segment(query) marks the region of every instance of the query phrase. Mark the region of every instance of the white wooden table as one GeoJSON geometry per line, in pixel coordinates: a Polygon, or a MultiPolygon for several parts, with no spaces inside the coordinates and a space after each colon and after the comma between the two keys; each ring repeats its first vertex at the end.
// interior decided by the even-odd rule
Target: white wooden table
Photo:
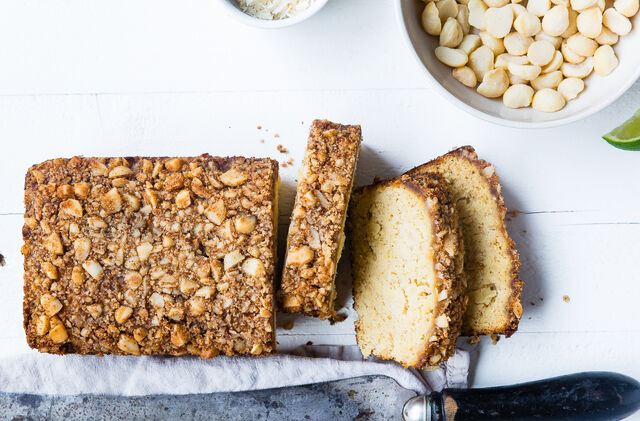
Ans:
{"type": "MultiPolygon", "coordinates": [[[[281,169],[283,184],[280,226],[285,228],[292,205],[296,174],[302,156],[310,120],[322,117],[362,125],[365,141],[357,182],[369,182],[374,175],[389,176],[428,160],[458,145],[473,144],[481,156],[497,166],[509,208],[521,211],[508,225],[521,253],[524,314],[517,334],[494,345],[486,337],[476,349],[472,378],[474,386],[497,385],[584,370],[614,370],[640,378],[640,264],[640,153],[617,151],[599,137],[640,108],[640,84],[636,84],[621,100],[590,119],[556,129],[523,131],[495,126],[464,114],[427,86],[427,81],[399,35],[391,0],[331,0],[326,8],[308,22],[287,29],[267,31],[244,27],[225,16],[213,0],[170,1],[166,0],[3,0],[0,4],[0,248],[7,265],[0,268],[0,357],[29,351],[25,341],[21,317],[23,177],[29,165],[58,156],[196,155],[206,152],[216,155],[270,156],[284,162],[293,157],[296,165],[281,169]],[[291,152],[281,155],[275,148],[281,143],[291,152]]],[[[348,320],[332,326],[325,322],[296,318],[293,330],[277,330],[282,349],[302,343],[353,344],[353,310],[347,310],[348,320]]],[[[349,266],[342,262],[340,301],[348,303],[349,266]]],[[[291,319],[282,316],[279,326],[291,319]]]]}

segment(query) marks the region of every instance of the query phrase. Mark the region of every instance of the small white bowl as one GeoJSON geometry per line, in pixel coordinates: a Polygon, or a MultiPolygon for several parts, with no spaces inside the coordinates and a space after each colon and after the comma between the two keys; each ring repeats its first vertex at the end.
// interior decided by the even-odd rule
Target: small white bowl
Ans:
{"type": "Polygon", "coordinates": [[[293,16],[288,18],[275,20],[266,20],[255,17],[243,12],[235,0],[219,0],[219,2],[229,14],[246,25],[262,28],[272,29],[285,27],[293,25],[303,21],[315,14],[325,6],[328,0],[315,0],[308,8],[293,16]]]}
{"type": "Polygon", "coordinates": [[[621,37],[619,42],[613,47],[619,60],[619,65],[609,76],[602,77],[593,72],[585,81],[585,90],[575,99],[567,104],[564,109],[555,113],[545,113],[528,108],[522,109],[511,109],[504,106],[501,99],[488,99],[477,93],[475,89],[468,88],[452,77],[452,69],[440,62],[435,56],[434,51],[438,44],[438,37],[428,35],[421,26],[421,14],[425,6],[422,0],[395,0],[398,23],[405,39],[436,89],[457,106],[477,117],[501,125],[519,128],[542,128],[556,126],[573,122],[593,114],[610,104],[622,95],[640,76],[640,26],[639,18],[633,18],[634,28],[628,35],[621,37]]]}

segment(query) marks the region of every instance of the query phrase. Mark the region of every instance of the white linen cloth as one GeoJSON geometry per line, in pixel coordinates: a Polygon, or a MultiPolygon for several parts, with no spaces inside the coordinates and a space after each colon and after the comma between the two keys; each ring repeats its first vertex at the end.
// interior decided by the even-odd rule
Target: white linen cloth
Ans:
{"type": "Polygon", "coordinates": [[[256,390],[331,381],[368,375],[383,375],[393,378],[402,387],[423,393],[448,387],[466,387],[469,368],[469,353],[461,349],[438,370],[406,370],[396,363],[377,360],[364,360],[357,346],[311,346],[296,347],[291,353],[264,357],[221,357],[205,360],[195,357],[133,357],[111,356],[100,357],[71,355],[59,356],[32,352],[0,359],[0,391],[14,393],[53,394],[61,395],[94,394],[133,396],[159,394],[188,394],[256,390]]]}

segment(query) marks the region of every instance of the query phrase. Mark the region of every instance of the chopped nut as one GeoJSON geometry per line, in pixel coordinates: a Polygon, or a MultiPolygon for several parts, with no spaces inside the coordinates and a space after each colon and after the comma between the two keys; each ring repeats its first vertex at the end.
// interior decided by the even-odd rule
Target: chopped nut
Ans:
{"type": "Polygon", "coordinates": [[[254,344],[251,349],[250,352],[250,353],[254,355],[258,355],[262,353],[262,345],[260,344],[254,344]]]}
{"type": "Polygon", "coordinates": [[[93,161],[90,166],[91,170],[91,174],[94,176],[105,176],[107,173],[108,169],[106,165],[98,161],[93,161]]]}
{"type": "Polygon", "coordinates": [[[257,223],[257,218],[253,215],[240,214],[235,220],[235,227],[237,232],[245,234],[249,234],[254,230],[257,223]]]}
{"type": "Polygon", "coordinates": [[[110,191],[103,195],[101,201],[102,207],[107,214],[112,214],[118,212],[122,209],[122,200],[120,194],[117,189],[118,188],[113,187],[110,191]]]}
{"type": "Polygon", "coordinates": [[[188,279],[182,279],[180,282],[180,290],[183,294],[190,295],[194,293],[198,288],[199,285],[195,282],[192,281],[188,279]]]}
{"type": "Polygon", "coordinates": [[[42,265],[42,269],[45,274],[49,279],[54,279],[52,280],[58,279],[59,274],[56,266],[49,262],[44,262],[42,265]]]}
{"type": "Polygon", "coordinates": [[[205,302],[203,298],[201,297],[193,297],[188,301],[188,305],[189,313],[192,316],[199,316],[203,314],[206,310],[205,302]]]}
{"type": "Polygon", "coordinates": [[[446,315],[443,314],[443,315],[438,316],[435,321],[436,326],[440,327],[441,328],[445,328],[449,326],[449,321],[446,315]]]}
{"type": "Polygon", "coordinates": [[[127,335],[121,335],[117,345],[120,350],[128,354],[139,356],[140,355],[140,351],[138,343],[131,337],[127,335]]]}
{"type": "Polygon", "coordinates": [[[288,253],[286,261],[286,265],[303,266],[308,263],[312,261],[314,257],[314,252],[309,246],[303,246],[296,249],[290,250],[288,253]]]}
{"type": "Polygon", "coordinates": [[[123,195],[128,206],[135,211],[139,210],[141,206],[141,202],[139,198],[131,194],[126,193],[123,195]]]}
{"type": "Polygon", "coordinates": [[[158,207],[159,200],[157,192],[152,189],[147,188],[145,191],[143,196],[145,201],[154,209],[158,207]]]}
{"type": "Polygon", "coordinates": [[[175,174],[172,174],[168,176],[164,183],[164,189],[167,191],[171,191],[176,190],[180,188],[184,185],[184,177],[179,173],[175,174]]]}
{"type": "Polygon", "coordinates": [[[171,331],[171,343],[177,347],[181,347],[185,345],[189,340],[189,334],[186,328],[182,325],[174,324],[171,331]]]}
{"type": "Polygon", "coordinates": [[[234,187],[242,184],[248,179],[247,175],[239,171],[235,168],[231,168],[220,176],[220,181],[225,185],[234,187]]]}
{"type": "Polygon", "coordinates": [[[90,186],[88,183],[84,182],[80,182],[75,184],[74,185],[74,192],[76,196],[82,199],[86,199],[89,195],[90,190],[90,186]]]}
{"type": "Polygon", "coordinates": [[[60,210],[62,215],[67,217],[71,217],[80,218],[83,214],[83,210],[82,206],[78,200],[74,199],[69,199],[60,203],[60,210]]]}
{"type": "Polygon", "coordinates": [[[66,342],[68,338],[68,334],[64,326],[64,324],[60,323],[54,327],[50,330],[49,335],[50,339],[55,343],[62,343],[66,342]]]}
{"type": "Polygon", "coordinates": [[[162,295],[154,292],[150,297],[149,300],[152,306],[158,309],[163,308],[165,304],[164,299],[162,295]]]}
{"type": "Polygon", "coordinates": [[[191,187],[192,191],[198,196],[203,198],[207,198],[211,195],[210,194],[203,184],[201,180],[199,178],[195,178],[192,180],[191,187]]]}
{"type": "Polygon", "coordinates": [[[134,339],[139,343],[145,339],[148,334],[148,331],[144,328],[136,328],[133,332],[134,339]]]}
{"type": "Polygon", "coordinates": [[[244,272],[251,276],[255,276],[257,277],[265,275],[265,270],[264,265],[260,259],[254,258],[247,258],[243,263],[242,268],[244,272]]]}
{"type": "Polygon", "coordinates": [[[87,310],[91,316],[95,319],[97,319],[102,313],[102,305],[100,304],[94,304],[86,306],[87,310]]]}
{"type": "Polygon", "coordinates": [[[82,286],[84,283],[85,278],[83,269],[79,266],[73,266],[71,278],[73,283],[77,286],[82,286]]]}
{"type": "Polygon", "coordinates": [[[165,235],[163,238],[163,247],[166,248],[170,248],[174,246],[175,244],[174,240],[170,237],[165,235]]]}
{"type": "Polygon", "coordinates": [[[194,293],[198,297],[202,297],[208,299],[210,298],[214,295],[216,290],[214,288],[209,286],[206,286],[199,289],[194,293]]]}
{"type": "Polygon", "coordinates": [[[223,269],[223,265],[221,261],[217,259],[212,259],[211,258],[210,263],[211,272],[215,281],[220,281],[224,273],[223,269]]]}
{"type": "Polygon", "coordinates": [[[104,220],[98,217],[90,217],[88,220],[88,224],[91,229],[94,230],[99,230],[107,227],[107,225],[104,220]]]}
{"type": "Polygon", "coordinates": [[[143,261],[147,260],[151,253],[153,249],[153,247],[150,243],[146,242],[145,242],[143,243],[142,243],[138,246],[136,248],[137,253],[140,260],[143,261]]]}
{"type": "Polygon", "coordinates": [[[91,242],[88,238],[84,237],[80,237],[75,240],[73,244],[74,248],[75,258],[77,262],[82,262],[87,259],[91,248],[91,242]]]}
{"type": "Polygon", "coordinates": [[[103,269],[101,265],[97,262],[92,260],[90,261],[85,261],[82,265],[82,266],[85,270],[93,279],[98,280],[102,279],[103,275],[103,269]]]}
{"type": "Polygon", "coordinates": [[[133,313],[133,309],[129,307],[125,306],[121,306],[116,310],[115,315],[115,319],[117,323],[122,324],[126,322],[132,314],[133,313]]]}
{"type": "Polygon", "coordinates": [[[70,185],[66,184],[64,184],[57,187],[56,194],[59,199],[67,199],[73,196],[73,189],[70,185]]]}
{"type": "Polygon", "coordinates": [[[136,271],[128,271],[125,276],[124,279],[128,287],[132,289],[137,289],[142,283],[142,277],[140,273],[136,271]]]}
{"type": "Polygon", "coordinates": [[[227,253],[224,257],[224,270],[226,271],[234,267],[244,260],[244,257],[240,251],[236,250],[233,251],[229,253],[227,253]]]}
{"type": "Polygon", "coordinates": [[[218,225],[222,224],[226,217],[226,209],[224,201],[221,198],[214,203],[210,205],[205,211],[206,217],[212,222],[218,225]]]}
{"type": "Polygon", "coordinates": [[[174,307],[169,310],[168,315],[169,318],[175,321],[180,321],[183,319],[184,315],[184,311],[182,308],[174,307]]]}
{"type": "Polygon", "coordinates": [[[172,158],[174,159],[170,159],[165,162],[165,167],[170,171],[176,172],[181,170],[183,163],[181,158],[172,158]]]}
{"type": "Polygon", "coordinates": [[[187,208],[191,203],[190,191],[186,189],[185,189],[183,190],[182,190],[176,195],[175,200],[176,205],[178,208],[183,209],[187,208]]]}
{"type": "Polygon", "coordinates": [[[50,326],[50,318],[46,315],[40,315],[36,320],[35,327],[35,331],[38,336],[42,336],[49,332],[50,326]]]}
{"type": "Polygon", "coordinates": [[[112,179],[114,178],[127,177],[133,174],[133,171],[129,168],[125,166],[117,166],[110,171],[108,177],[112,179]]]}
{"type": "Polygon", "coordinates": [[[45,238],[44,247],[50,252],[55,255],[60,255],[64,253],[63,245],[61,240],[59,234],[53,231],[49,236],[45,238]]]}

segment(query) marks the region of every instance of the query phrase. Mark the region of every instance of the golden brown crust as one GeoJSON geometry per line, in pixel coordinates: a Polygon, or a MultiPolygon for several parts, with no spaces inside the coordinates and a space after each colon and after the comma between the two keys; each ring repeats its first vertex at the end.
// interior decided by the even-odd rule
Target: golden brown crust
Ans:
{"type": "Polygon", "coordinates": [[[341,125],[324,120],[317,120],[312,123],[306,151],[297,187],[297,192],[287,239],[287,248],[279,297],[283,311],[324,318],[335,317],[334,303],[336,295],[335,278],[344,238],[344,226],[362,137],[360,126],[341,125]]]}
{"type": "MultiPolygon", "coordinates": [[[[454,354],[456,340],[460,333],[467,300],[465,295],[466,281],[462,268],[464,251],[456,207],[448,190],[448,182],[438,174],[425,173],[413,176],[403,175],[396,178],[377,182],[372,185],[358,188],[354,194],[354,204],[357,198],[365,189],[377,188],[401,184],[419,196],[431,218],[433,261],[439,283],[438,288],[440,292],[446,291],[444,299],[439,298],[433,313],[433,330],[426,335],[428,340],[416,360],[418,361],[414,368],[424,368],[430,366],[435,366],[444,361],[454,354]]],[[[379,359],[394,359],[391,354],[375,354],[379,359]]],[[[361,335],[358,322],[355,323],[357,343],[361,335]]],[[[350,231],[357,229],[350,221],[349,226],[350,231]]],[[[354,287],[354,298],[358,305],[354,287]]],[[[398,361],[404,365],[409,367],[404,361],[398,361]]]]}
{"type": "Polygon", "coordinates": [[[218,355],[265,354],[275,352],[274,306],[274,210],[277,200],[275,193],[278,176],[278,163],[270,159],[220,158],[205,155],[195,158],[75,158],[50,160],[30,168],[25,178],[24,275],[24,325],[29,345],[43,352],[91,354],[170,355],[194,354],[206,358],[218,355]]]}
{"type": "Polygon", "coordinates": [[[501,192],[502,187],[493,165],[486,161],[479,159],[473,147],[467,145],[454,150],[425,164],[419,166],[408,171],[407,174],[415,174],[427,171],[434,171],[434,167],[449,157],[453,155],[466,160],[479,169],[493,196],[502,222],[498,227],[500,231],[508,243],[508,251],[511,257],[511,267],[510,274],[511,294],[507,311],[508,317],[504,324],[492,330],[472,330],[463,325],[463,334],[471,336],[491,334],[504,334],[507,338],[517,331],[519,320],[522,315],[521,294],[524,283],[519,279],[519,271],[520,267],[519,256],[514,242],[509,235],[504,221],[507,211],[501,192]]]}

